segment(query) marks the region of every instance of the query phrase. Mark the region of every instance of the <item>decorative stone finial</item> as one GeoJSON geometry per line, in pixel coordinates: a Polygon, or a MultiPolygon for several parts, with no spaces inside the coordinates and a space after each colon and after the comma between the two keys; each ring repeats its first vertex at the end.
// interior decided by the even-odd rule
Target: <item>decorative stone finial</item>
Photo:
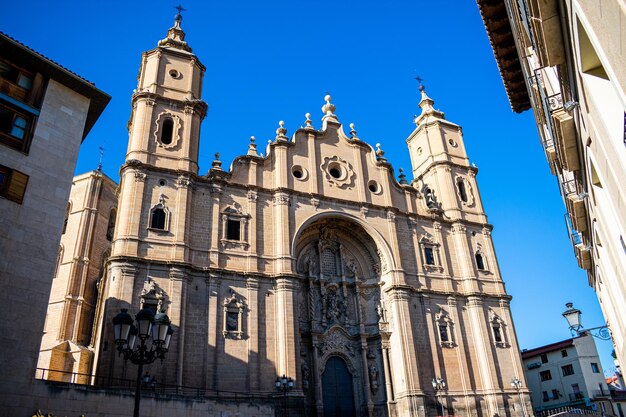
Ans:
{"type": "Polygon", "coordinates": [[[313,129],[312,122],[311,118],[310,120],[311,114],[307,112],[305,115],[306,120],[305,121],[305,129],[309,129],[309,130],[313,129]]]}
{"type": "Polygon", "coordinates": [[[349,126],[351,130],[350,131],[351,136],[352,138],[356,138],[357,136],[357,131],[355,129],[355,125],[354,123],[350,123],[349,126]]]}
{"type": "Polygon", "coordinates": [[[381,162],[387,162],[387,159],[385,158],[384,157],[385,152],[381,149],[381,144],[377,142],[376,147],[377,149],[375,153],[376,157],[377,160],[381,162]]]}
{"type": "Polygon", "coordinates": [[[322,111],[325,115],[322,119],[330,117],[336,118],[334,112],[336,108],[331,102],[332,98],[330,94],[327,94],[324,98],[324,99],[326,103],[322,107],[322,111]]]}
{"type": "Polygon", "coordinates": [[[404,170],[403,168],[399,168],[399,183],[403,185],[408,185],[408,181],[406,179],[406,175],[404,174],[404,170]]]}
{"type": "Polygon", "coordinates": [[[215,158],[214,161],[212,163],[212,169],[221,170],[222,161],[219,160],[220,156],[220,153],[216,153],[214,154],[215,158]]]}
{"type": "Polygon", "coordinates": [[[284,126],[284,121],[280,120],[278,124],[279,124],[279,128],[276,131],[277,136],[276,137],[276,141],[288,141],[288,137],[286,136],[287,130],[284,126]]]}
{"type": "Polygon", "coordinates": [[[255,140],[255,136],[251,136],[250,139],[249,148],[247,154],[248,155],[254,156],[258,156],[257,153],[255,140]]]}

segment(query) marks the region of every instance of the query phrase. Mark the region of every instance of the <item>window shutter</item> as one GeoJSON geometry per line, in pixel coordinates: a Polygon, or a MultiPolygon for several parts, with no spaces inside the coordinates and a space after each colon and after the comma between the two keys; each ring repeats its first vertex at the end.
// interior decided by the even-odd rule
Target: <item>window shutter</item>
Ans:
{"type": "Polygon", "coordinates": [[[22,203],[29,178],[28,176],[18,171],[12,171],[10,177],[5,195],[7,199],[17,202],[21,204],[22,203]]]}

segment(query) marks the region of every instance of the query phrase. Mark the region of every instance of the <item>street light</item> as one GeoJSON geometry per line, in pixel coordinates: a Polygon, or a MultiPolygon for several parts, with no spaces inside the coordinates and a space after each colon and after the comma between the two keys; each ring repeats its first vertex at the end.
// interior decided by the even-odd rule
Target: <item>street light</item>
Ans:
{"type": "Polygon", "coordinates": [[[284,410],[283,415],[285,417],[287,416],[287,392],[291,391],[294,387],[294,381],[290,376],[289,378],[284,375],[281,377],[277,377],[275,383],[275,387],[278,393],[283,393],[283,406],[284,410]]]}
{"type": "Polygon", "coordinates": [[[157,359],[163,360],[168,350],[173,332],[168,316],[163,312],[154,315],[150,309],[144,308],[138,312],[134,321],[127,309],[121,309],[120,313],[113,318],[115,343],[119,354],[123,356],[125,361],[129,360],[134,364],[138,365],[138,369],[135,394],[134,417],[139,417],[140,389],[142,379],[143,365],[152,363],[157,359]],[[151,336],[152,341],[149,348],[146,342],[151,336]],[[136,346],[138,338],[140,344],[136,346]]]}
{"type": "Polygon", "coordinates": [[[433,378],[432,383],[433,388],[435,391],[436,395],[438,395],[441,408],[441,416],[445,415],[444,414],[444,407],[442,399],[442,396],[443,392],[446,388],[446,384],[444,379],[440,377],[435,377],[437,378],[433,378]]]}
{"type": "Polygon", "coordinates": [[[522,386],[522,382],[519,378],[515,377],[511,380],[511,385],[518,393],[520,404],[522,417],[526,417],[525,416],[524,408],[525,408],[521,391],[522,386]]]}
{"type": "Polygon", "coordinates": [[[580,310],[573,307],[573,303],[570,302],[566,303],[567,310],[561,314],[568,321],[569,328],[577,337],[585,334],[589,334],[592,336],[602,340],[611,340],[611,335],[606,325],[594,327],[589,329],[583,329],[581,322],[581,316],[582,312],[580,310]],[[597,331],[594,334],[593,331],[597,331]]]}

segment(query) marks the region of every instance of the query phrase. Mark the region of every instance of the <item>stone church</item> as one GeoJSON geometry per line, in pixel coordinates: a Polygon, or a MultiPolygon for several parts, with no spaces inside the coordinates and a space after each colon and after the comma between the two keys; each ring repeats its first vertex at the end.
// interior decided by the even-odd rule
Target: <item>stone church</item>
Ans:
{"type": "MultiPolygon", "coordinates": [[[[476,179],[477,169],[469,164],[461,127],[447,120],[421,86],[420,112],[406,141],[412,164],[412,180],[401,171],[397,179],[380,146],[375,149],[357,135],[353,125],[345,129],[328,94],[324,99],[319,130],[307,112],[304,126],[289,136],[281,121],[264,157],[251,137],[247,154],[238,157],[227,172],[217,157],[206,175],[199,174],[198,160],[200,129],[208,105],[201,99],[204,67],[185,40],[180,14],[159,46],[143,54],[136,91],[133,95],[126,162],[121,166],[115,226],[110,249],[103,264],[97,291],[90,292],[94,323],[90,341],[71,341],[91,350],[89,371],[103,381],[107,378],[134,378],[137,368],[116,355],[111,319],[124,307],[134,314],[145,306],[167,313],[175,332],[165,361],[146,368],[159,383],[216,392],[240,392],[271,396],[278,374],[293,378],[296,387],[288,393],[293,415],[342,416],[522,416],[516,391],[510,387],[511,378],[524,378],[506,290],[501,277],[476,179]],[[445,389],[434,390],[432,382],[437,377],[446,381],[445,389]]],[[[103,232],[112,207],[106,203],[103,232]]],[[[105,232],[93,234],[93,239],[105,239],[105,232]]],[[[58,336],[58,345],[68,337],[66,332],[58,336]]]]}

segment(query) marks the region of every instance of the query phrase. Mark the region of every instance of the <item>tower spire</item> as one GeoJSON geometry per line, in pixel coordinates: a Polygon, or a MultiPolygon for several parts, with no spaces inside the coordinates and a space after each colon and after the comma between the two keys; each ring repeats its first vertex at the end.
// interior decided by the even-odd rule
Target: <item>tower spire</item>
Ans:
{"type": "Polygon", "coordinates": [[[444,113],[435,109],[433,106],[435,101],[427,95],[425,87],[423,83],[423,79],[418,76],[415,77],[419,84],[419,90],[421,94],[421,99],[419,103],[419,107],[421,108],[421,115],[414,117],[414,123],[418,126],[427,116],[432,116],[439,119],[445,119],[444,113]]]}
{"type": "Polygon", "coordinates": [[[185,38],[185,33],[182,29],[181,24],[183,18],[182,15],[182,11],[187,11],[180,4],[174,7],[177,11],[177,13],[175,16],[174,26],[169,29],[167,33],[167,37],[158,43],[159,46],[167,46],[176,48],[184,50],[188,52],[192,52],[192,50],[184,40],[185,38]]]}

